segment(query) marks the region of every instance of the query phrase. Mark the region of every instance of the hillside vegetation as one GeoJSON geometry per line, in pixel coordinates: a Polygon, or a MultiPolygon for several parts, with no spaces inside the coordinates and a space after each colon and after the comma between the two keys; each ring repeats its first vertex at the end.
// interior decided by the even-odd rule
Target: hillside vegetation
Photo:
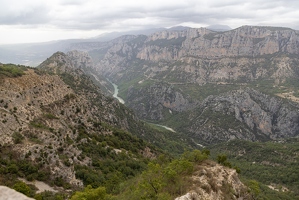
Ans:
{"type": "Polygon", "coordinates": [[[250,199],[254,199],[254,192],[252,188],[248,188],[239,181],[235,171],[219,165],[214,162],[207,160],[209,151],[203,151],[195,150],[190,152],[186,152],[179,158],[171,160],[165,156],[161,156],[148,164],[147,169],[138,176],[122,184],[122,186],[119,194],[115,195],[108,194],[104,188],[100,187],[96,189],[89,187],[80,192],[76,192],[72,197],[71,200],[83,199],[84,198],[89,200],[98,198],[107,200],[122,199],[124,200],[129,199],[137,200],[142,199],[151,199],[168,200],[178,198],[176,199],[189,197],[192,199],[199,199],[203,198],[209,200],[217,198],[224,199],[235,199],[239,198],[250,199]]]}
{"type": "Polygon", "coordinates": [[[24,75],[24,71],[27,70],[26,66],[21,65],[7,64],[1,64],[0,62],[0,77],[4,78],[5,76],[10,77],[15,77],[24,75]]]}
{"type": "Polygon", "coordinates": [[[291,138],[293,139],[282,140],[275,142],[253,142],[238,140],[234,140],[227,143],[220,144],[210,147],[211,153],[215,158],[218,154],[226,155],[231,164],[239,167],[241,172],[240,176],[246,179],[254,179],[262,184],[260,199],[267,199],[266,196],[270,199],[299,199],[299,176],[298,166],[299,158],[299,142],[298,138],[291,138]]]}

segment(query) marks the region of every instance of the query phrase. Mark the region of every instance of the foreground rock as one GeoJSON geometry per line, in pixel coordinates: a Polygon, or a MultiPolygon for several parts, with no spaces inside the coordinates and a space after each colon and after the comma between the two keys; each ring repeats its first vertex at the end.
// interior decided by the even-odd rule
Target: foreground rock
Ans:
{"type": "Polygon", "coordinates": [[[33,199],[26,196],[25,195],[14,190],[5,186],[0,186],[0,200],[33,200],[33,199]]]}
{"type": "Polygon", "coordinates": [[[220,165],[210,161],[206,161],[203,165],[200,165],[192,176],[192,186],[190,187],[190,191],[186,194],[182,196],[175,199],[176,200],[198,200],[203,199],[208,200],[239,199],[252,199],[252,196],[248,193],[248,189],[240,180],[235,170],[220,165]]]}

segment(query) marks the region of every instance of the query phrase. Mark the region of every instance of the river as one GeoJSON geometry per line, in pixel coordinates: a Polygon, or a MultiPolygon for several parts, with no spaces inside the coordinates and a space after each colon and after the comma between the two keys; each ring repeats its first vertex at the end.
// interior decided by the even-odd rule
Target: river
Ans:
{"type": "Polygon", "coordinates": [[[158,126],[170,131],[175,133],[177,131],[175,131],[171,128],[163,125],[157,124],[152,124],[158,126]]]}
{"type": "MultiPolygon", "coordinates": [[[[123,104],[126,102],[120,97],[118,95],[119,90],[117,85],[112,82],[108,79],[107,80],[113,85],[114,89],[114,92],[113,97],[117,99],[118,99],[119,102],[123,104]]],[[[93,75],[95,79],[100,83],[101,83],[97,76],[95,74],[91,73],[92,77],[93,75]]]]}
{"type": "Polygon", "coordinates": [[[109,80],[108,81],[113,85],[114,89],[114,92],[113,97],[117,99],[118,99],[119,102],[123,104],[126,102],[120,97],[118,95],[119,90],[117,85],[113,83],[109,80]]]}
{"type": "MultiPolygon", "coordinates": [[[[114,92],[113,97],[119,100],[120,103],[124,104],[125,102],[122,98],[118,96],[118,94],[119,90],[117,85],[112,82],[108,79],[107,80],[113,85],[114,88],[114,92]]],[[[153,124],[160,127],[165,128],[165,129],[175,133],[175,131],[171,128],[163,125],[155,124],[153,124]]]]}

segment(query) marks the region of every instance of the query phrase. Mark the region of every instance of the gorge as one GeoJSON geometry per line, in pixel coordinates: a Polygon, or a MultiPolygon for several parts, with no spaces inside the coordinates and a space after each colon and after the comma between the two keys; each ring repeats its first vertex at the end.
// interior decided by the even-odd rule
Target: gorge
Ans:
{"type": "Polygon", "coordinates": [[[14,188],[21,184],[18,178],[43,181],[54,186],[57,191],[63,193],[63,198],[80,196],[81,192],[73,193],[85,186],[81,194],[99,192],[109,199],[178,199],[182,198],[233,199],[298,199],[298,163],[299,107],[299,67],[299,32],[288,28],[274,27],[243,26],[233,30],[218,32],[203,28],[186,28],[178,30],[164,30],[148,35],[126,35],[105,43],[79,43],[72,45],[72,51],[55,53],[36,68],[7,64],[0,64],[0,151],[0,183],[14,188]]]}

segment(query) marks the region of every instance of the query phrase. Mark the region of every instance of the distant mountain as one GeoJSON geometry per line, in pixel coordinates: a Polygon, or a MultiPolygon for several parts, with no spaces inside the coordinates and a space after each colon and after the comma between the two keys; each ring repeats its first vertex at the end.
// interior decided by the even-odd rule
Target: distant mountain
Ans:
{"type": "Polygon", "coordinates": [[[192,27],[182,26],[176,26],[166,29],[170,31],[176,30],[178,31],[181,30],[189,29],[192,27]]]}
{"type": "Polygon", "coordinates": [[[154,28],[152,29],[145,29],[132,31],[122,32],[117,32],[105,33],[100,35],[96,37],[85,39],[73,39],[53,41],[41,43],[16,44],[10,45],[0,45],[0,61],[4,63],[10,63],[26,65],[31,66],[36,66],[49,57],[54,53],[58,51],[66,52],[72,49],[71,46],[73,44],[84,43],[103,42],[107,42],[121,36],[126,35],[148,35],[158,31],[165,30],[165,28],[154,28]]]}
{"type": "Polygon", "coordinates": [[[232,30],[232,28],[226,25],[221,25],[217,24],[219,25],[212,25],[205,27],[208,29],[214,31],[218,31],[219,32],[232,30]]]}
{"type": "MultiPolygon", "coordinates": [[[[166,30],[166,28],[154,28],[150,29],[145,29],[129,31],[121,32],[112,32],[104,33],[100,35],[90,39],[88,40],[91,40],[95,39],[99,42],[106,42],[110,40],[112,40],[118,37],[125,35],[149,35],[156,32],[163,30],[166,30]]],[[[87,40],[87,42],[91,42],[89,41],[87,40]]]]}

